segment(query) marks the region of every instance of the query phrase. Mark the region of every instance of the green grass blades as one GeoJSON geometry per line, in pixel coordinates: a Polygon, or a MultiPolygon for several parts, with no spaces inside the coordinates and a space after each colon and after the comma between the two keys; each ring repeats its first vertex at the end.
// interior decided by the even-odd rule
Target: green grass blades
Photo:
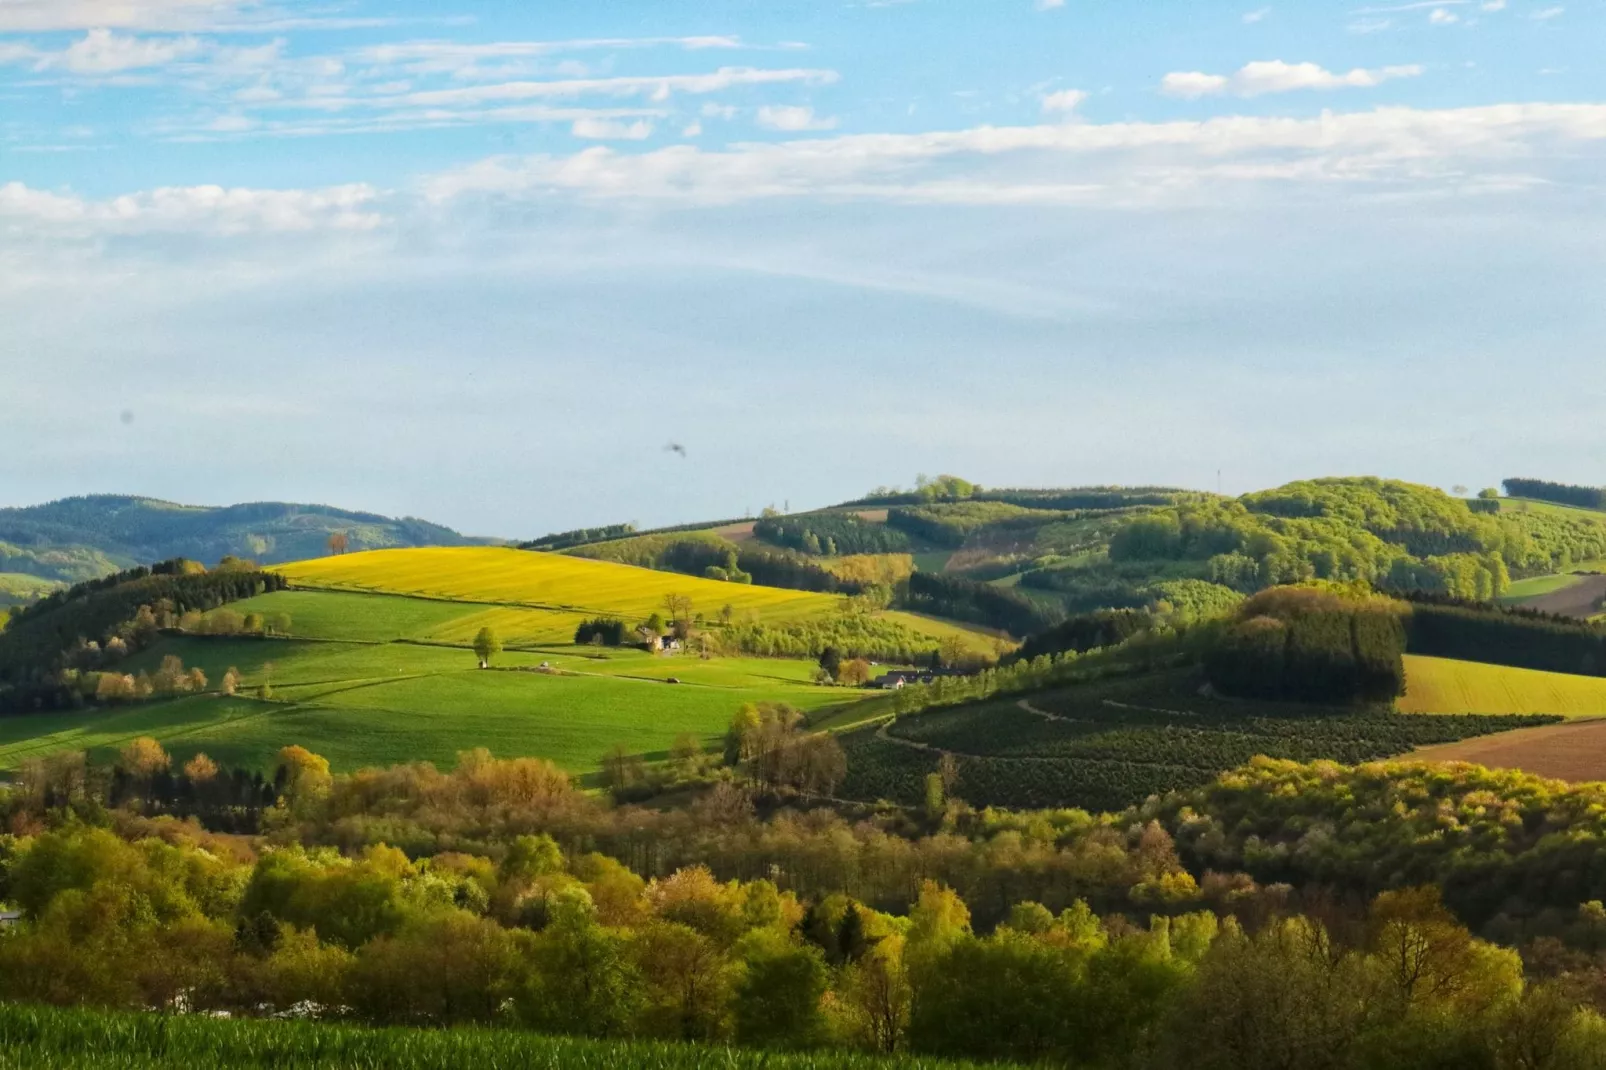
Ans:
{"type": "Polygon", "coordinates": [[[884,1058],[838,1053],[780,1054],[678,1044],[592,1041],[542,1036],[508,1030],[367,1029],[326,1024],[224,1020],[0,1005],[0,1070],[198,1070],[221,1067],[275,1070],[623,1070],[960,1070],[971,1065],[909,1056],[884,1058]]]}

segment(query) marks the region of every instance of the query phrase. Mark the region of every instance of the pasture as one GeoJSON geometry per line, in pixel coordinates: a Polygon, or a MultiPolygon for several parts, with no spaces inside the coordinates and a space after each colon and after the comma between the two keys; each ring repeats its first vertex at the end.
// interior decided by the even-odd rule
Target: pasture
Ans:
{"type": "Polygon", "coordinates": [[[357,642],[320,639],[239,639],[188,637],[166,639],[126,663],[130,673],[153,668],[170,653],[206,673],[212,692],[128,707],[0,719],[0,770],[60,750],[85,749],[102,758],[139,735],[153,736],[181,760],[201,750],[223,763],[269,770],[279,749],[294,742],[326,757],[337,771],[419,760],[450,766],[459,751],[482,746],[498,755],[546,757],[575,775],[592,774],[615,744],[650,757],[662,756],[683,732],[714,748],[735,712],[747,702],[783,701],[810,711],[854,701],[863,693],[811,684],[812,662],[750,658],[710,659],[574,647],[544,652],[507,651],[495,659],[495,669],[482,672],[469,649],[412,642],[357,642]],[[231,665],[243,677],[237,696],[224,696],[216,690],[231,665]],[[264,682],[272,689],[266,701],[257,697],[264,682]],[[553,672],[533,671],[544,661],[553,672]]]}
{"type": "Polygon", "coordinates": [[[1402,713],[1469,714],[1553,714],[1566,717],[1606,716],[1606,678],[1558,673],[1433,657],[1406,654],[1407,692],[1396,704],[1402,713]]]}
{"type": "MultiPolygon", "coordinates": [[[[12,717],[0,721],[0,770],[61,750],[87,750],[101,759],[140,735],[156,737],[181,761],[202,750],[225,764],[270,770],[279,749],[294,742],[325,756],[337,771],[423,759],[450,766],[458,751],[483,746],[501,756],[546,757],[576,775],[592,774],[615,745],[652,757],[663,755],[682,733],[715,747],[736,710],[748,702],[783,701],[810,712],[855,702],[863,692],[815,685],[812,660],[656,655],[635,649],[571,646],[575,626],[587,614],[613,612],[635,619],[660,609],[661,592],[714,588],[791,619],[837,608],[831,597],[725,584],[534,553],[492,550],[489,555],[419,552],[425,558],[387,576],[372,572],[365,558],[398,564],[386,553],[332,559],[336,565],[356,562],[356,572],[335,571],[332,583],[389,584],[425,597],[343,590],[288,590],[235,602],[232,612],[288,616],[287,634],[270,638],[169,636],[121,663],[126,673],[153,672],[169,654],[207,676],[207,693],[78,713],[12,717]],[[507,648],[483,672],[469,647],[480,627],[495,628],[507,648]],[[500,586],[483,563],[486,557],[516,567],[500,586]],[[236,695],[221,694],[224,675],[232,667],[240,676],[236,695]],[[447,594],[476,595],[481,601],[447,601],[447,594]],[[441,567],[443,572],[427,578],[420,567],[441,567]]],[[[930,636],[958,632],[957,626],[910,616],[930,636]]]]}

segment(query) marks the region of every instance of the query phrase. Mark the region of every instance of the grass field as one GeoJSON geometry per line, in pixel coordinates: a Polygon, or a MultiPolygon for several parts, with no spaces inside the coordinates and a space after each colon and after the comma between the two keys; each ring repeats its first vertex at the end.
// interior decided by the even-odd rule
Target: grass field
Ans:
{"type": "Polygon", "coordinates": [[[1597,522],[1606,521],[1606,512],[1597,510],[1525,498],[1509,498],[1499,498],[1501,512],[1528,512],[1567,516],[1581,516],[1597,522]]]}
{"type": "MultiPolygon", "coordinates": [[[[287,639],[168,638],[125,663],[130,673],[152,668],[170,653],[203,670],[215,689],[228,666],[238,667],[244,680],[238,697],[211,694],[117,709],[0,719],[0,769],[15,769],[23,760],[66,749],[84,749],[103,757],[141,734],[155,737],[181,760],[200,750],[227,764],[267,769],[281,747],[295,742],[329,758],[336,771],[425,759],[449,767],[458,751],[482,745],[500,756],[545,756],[574,774],[591,774],[614,744],[654,757],[666,751],[678,735],[690,732],[714,746],[737,709],[747,702],[784,701],[810,711],[856,700],[862,693],[811,684],[812,662],[774,659],[657,656],[638,651],[572,647],[540,652],[505,651],[492,671],[481,671],[467,649],[418,643],[287,639]],[[272,683],[271,701],[252,698],[264,680],[272,683]],[[562,675],[528,672],[544,661],[562,675]]],[[[390,630],[399,618],[380,622],[342,621],[343,631],[390,630]]],[[[388,611],[391,599],[365,599],[364,604],[388,611]]]]}
{"type": "Polygon", "coordinates": [[[0,607],[28,602],[41,597],[61,588],[66,585],[59,582],[40,578],[29,574],[0,572],[0,607]]]}
{"type": "Polygon", "coordinates": [[[519,1068],[534,1070],[694,1070],[717,1067],[734,1070],[934,1070],[969,1065],[915,1056],[880,1057],[836,1052],[786,1054],[681,1044],[589,1040],[543,1036],[510,1029],[370,1029],[329,1024],[221,1020],[198,1016],[139,1014],[0,1005],[0,1070],[180,1070],[220,1067],[267,1068],[274,1070],[436,1070],[519,1068]]]}
{"type": "Polygon", "coordinates": [[[1563,590],[1579,583],[1584,577],[1571,573],[1532,577],[1511,582],[1505,594],[1498,599],[1501,604],[1514,605],[1530,599],[1563,590]]]}
{"type": "MultiPolygon", "coordinates": [[[[714,746],[737,710],[747,702],[780,701],[824,715],[865,698],[866,692],[815,685],[813,661],[732,657],[709,659],[571,644],[576,624],[587,615],[610,614],[633,622],[661,610],[666,593],[688,595],[695,609],[713,616],[729,603],[736,614],[779,624],[838,613],[835,596],[724,583],[562,556],[493,548],[369,552],[282,567],[297,584],[321,588],[280,591],[233,603],[234,612],[288,615],[287,635],[271,638],[167,637],[121,664],[125,673],[153,672],[168,654],[204,671],[212,692],[136,706],[0,719],[0,771],[63,749],[83,749],[101,758],[140,735],[154,736],[182,761],[199,750],[226,764],[270,769],[280,748],[297,743],[327,757],[337,771],[418,760],[450,765],[459,751],[482,746],[501,756],[541,756],[582,777],[597,772],[603,755],[617,745],[655,758],[687,732],[714,746]],[[468,647],[484,625],[495,629],[507,649],[483,672],[468,647]],[[217,691],[230,666],[242,675],[236,696],[217,691]]],[[[980,649],[991,649],[994,640],[978,630],[911,613],[889,615],[937,643],[951,634],[980,649]]]]}
{"type": "Polygon", "coordinates": [[[1606,715],[1606,678],[1581,676],[1407,654],[1407,693],[1397,704],[1404,713],[1549,714],[1571,717],[1606,715]]]}

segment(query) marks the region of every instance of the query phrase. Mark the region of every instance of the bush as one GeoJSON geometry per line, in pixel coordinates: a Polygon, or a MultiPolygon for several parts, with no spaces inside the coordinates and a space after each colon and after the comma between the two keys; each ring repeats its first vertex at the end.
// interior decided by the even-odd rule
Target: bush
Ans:
{"type": "Polygon", "coordinates": [[[622,620],[604,617],[583,620],[575,632],[575,645],[597,644],[616,647],[625,645],[629,638],[627,626],[622,620]]]}

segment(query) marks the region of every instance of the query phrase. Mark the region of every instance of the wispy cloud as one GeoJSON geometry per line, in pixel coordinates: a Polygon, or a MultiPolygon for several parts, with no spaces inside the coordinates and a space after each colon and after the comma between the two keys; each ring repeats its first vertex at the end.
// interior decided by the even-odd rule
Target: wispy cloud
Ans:
{"type": "Polygon", "coordinates": [[[704,151],[684,144],[633,156],[598,147],[570,156],[495,157],[436,176],[425,183],[425,195],[438,203],[466,196],[571,196],[700,204],[804,196],[960,204],[1053,204],[1134,209],[1210,198],[1233,188],[1327,190],[1349,188],[1419,194],[1519,192],[1545,183],[1544,176],[1511,168],[1540,143],[1606,146],[1606,105],[1502,105],[1448,110],[1393,108],[1299,120],[1235,116],[1194,123],[1084,123],[978,128],[910,135],[855,135],[704,151]]]}
{"type": "Polygon", "coordinates": [[[1263,21],[1270,16],[1272,9],[1269,7],[1263,7],[1246,13],[1241,17],[1244,24],[1255,24],[1263,21]]]}
{"type": "Polygon", "coordinates": [[[1088,94],[1084,91],[1076,89],[1067,89],[1046,94],[1042,99],[1041,104],[1042,109],[1045,113],[1056,114],[1072,114],[1086,101],[1088,94]]]}
{"type": "Polygon", "coordinates": [[[1558,5],[1538,10],[1532,13],[1529,17],[1534,20],[1539,21],[1545,21],[1559,17],[1565,12],[1565,7],[1558,5]]]}
{"type": "Polygon", "coordinates": [[[1161,90],[1168,95],[1188,99],[1218,95],[1249,97],[1302,90],[1328,90],[1346,88],[1371,88],[1390,80],[1419,76],[1424,72],[1422,67],[1414,65],[1368,69],[1358,68],[1342,73],[1331,72],[1311,62],[1292,64],[1279,60],[1251,62],[1230,76],[1199,72],[1172,72],[1162,79],[1161,90]]]}
{"type": "Polygon", "coordinates": [[[756,122],[765,129],[786,132],[820,131],[834,129],[837,125],[837,119],[818,116],[812,107],[802,106],[767,105],[759,108],[756,114],[756,122]]]}
{"type": "Polygon", "coordinates": [[[627,123],[622,121],[596,118],[581,118],[572,123],[571,132],[577,138],[596,140],[643,140],[650,137],[654,130],[653,124],[644,120],[639,120],[627,123]]]}
{"type": "Polygon", "coordinates": [[[277,33],[300,29],[340,30],[416,24],[461,25],[473,22],[472,16],[407,18],[389,17],[351,17],[331,13],[306,15],[260,0],[0,0],[0,32],[46,32],[101,29],[159,32],[277,33]]]}
{"type": "Polygon", "coordinates": [[[214,186],[166,187],[95,202],[69,194],[32,189],[16,181],[0,186],[0,232],[43,226],[59,233],[91,235],[181,232],[232,236],[250,233],[280,233],[320,229],[371,230],[385,224],[386,218],[378,209],[379,191],[368,185],[356,184],[313,190],[271,190],[214,186]]]}

